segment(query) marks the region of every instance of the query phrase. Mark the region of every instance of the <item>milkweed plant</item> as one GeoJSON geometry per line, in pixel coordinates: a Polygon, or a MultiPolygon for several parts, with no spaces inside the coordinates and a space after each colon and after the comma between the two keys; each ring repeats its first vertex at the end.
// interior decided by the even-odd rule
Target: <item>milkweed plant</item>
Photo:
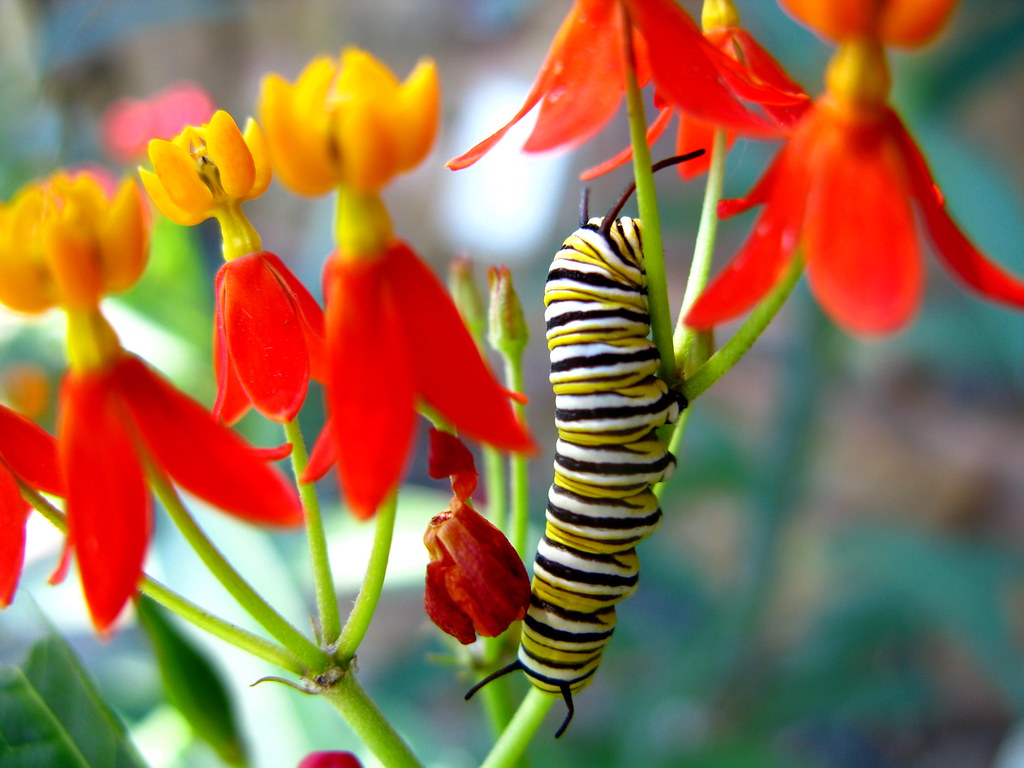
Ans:
{"type": "MultiPolygon", "coordinates": [[[[53,402],[34,402],[11,388],[0,411],[0,605],[8,607],[28,585],[22,577],[27,522],[39,515],[64,536],[51,581],[76,580],[96,634],[109,639],[137,622],[152,638],[171,701],[227,765],[253,764],[233,732],[223,686],[176,627],[182,621],[255,657],[266,671],[261,685],[285,684],[336,709],[362,743],[362,750],[310,752],[300,768],[427,765],[425,758],[363,686],[357,660],[382,595],[408,467],[419,456],[452,499],[421,520],[427,554],[422,609],[451,645],[455,668],[444,701],[480,682],[481,733],[493,733],[492,749],[459,765],[526,766],[526,750],[574,750],[569,719],[604,658],[615,654],[613,603],[636,589],[636,543],[679,509],[658,507],[672,468],[682,458],[688,414],[754,346],[805,275],[810,293],[834,326],[858,340],[894,333],[910,325],[924,299],[926,251],[964,290],[1013,312],[1024,308],[1024,278],[980,251],[957,223],[892,94],[891,51],[923,48],[956,19],[956,0],[778,0],[786,12],[833,47],[821,87],[805,89],[786,73],[787,51],[768,52],[729,0],[706,0],[698,22],[673,0],[574,0],[518,112],[493,118],[494,132],[446,164],[454,173],[471,174],[516,123],[535,115],[523,152],[569,152],[624,118],[630,146],[582,174],[587,181],[631,163],[637,215],[622,218],[594,201],[552,265],[545,296],[556,413],[527,402],[524,366],[529,326],[512,271],[492,267],[482,294],[468,260],[454,260],[448,286],[421,257],[417,234],[395,225],[384,193],[430,157],[441,127],[443,65],[426,56],[402,79],[369,51],[355,46],[314,58],[297,73],[264,76],[250,118],[220,110],[200,87],[177,86],[144,102],[117,103],[102,124],[117,161],[139,167],[121,178],[100,166],[57,168],[0,203],[0,302],[20,319],[61,312],[67,363],[53,402]],[[123,344],[107,298],[133,290],[145,271],[155,228],[193,227],[211,218],[217,223],[223,260],[212,279],[212,400],[197,401],[123,344]],[[313,628],[298,626],[232,562],[192,509],[199,503],[271,531],[303,530],[313,628]],[[322,284],[306,285],[294,272],[294,253],[268,251],[247,206],[276,182],[297,197],[331,199],[333,247],[323,257],[322,284]],[[251,630],[211,611],[203,594],[180,594],[146,571],[155,526],[169,522],[251,622],[251,630]],[[657,186],[703,185],[704,197],[687,281],[670,286],[664,256],[694,244],[668,242],[657,186]],[[324,517],[348,514],[369,530],[364,579],[353,604],[340,601],[324,517]],[[768,142],[775,153],[745,197],[722,199],[729,151],[738,139],[768,142]],[[541,445],[557,430],[559,440],[543,538],[527,466],[548,462],[541,445]],[[758,212],[746,240],[713,271],[717,232],[749,208],[758,212]],[[255,447],[234,427],[244,417],[281,425],[276,447],[255,447]],[[674,155],[692,158],[656,176],[655,143],[674,123],[674,155]],[[324,418],[312,428],[298,417],[314,398],[324,418]],[[552,704],[568,705],[555,743],[552,704]],[[339,488],[344,513],[321,501],[339,488]],[[416,440],[424,419],[430,426],[427,446],[416,440]]],[[[0,766],[54,766],[72,748],[89,767],[116,764],[49,726],[62,721],[61,705],[38,683],[47,707],[33,708],[12,693],[37,681],[56,646],[1,679],[0,766]]],[[[122,764],[144,764],[127,740],[122,764]]]]}

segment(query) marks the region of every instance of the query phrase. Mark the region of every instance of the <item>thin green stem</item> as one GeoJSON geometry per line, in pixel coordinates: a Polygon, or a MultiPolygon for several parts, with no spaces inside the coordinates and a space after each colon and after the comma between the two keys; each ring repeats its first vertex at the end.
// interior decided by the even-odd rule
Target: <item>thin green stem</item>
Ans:
{"type": "Polygon", "coordinates": [[[487,519],[504,532],[508,524],[507,476],[504,453],[486,444],[483,449],[485,484],[487,491],[487,519]]]}
{"type": "Polygon", "coordinates": [[[298,675],[302,675],[306,671],[302,663],[293,653],[212,614],[150,577],[145,576],[138,590],[199,628],[253,655],[298,675]]]}
{"type": "Polygon", "coordinates": [[[249,584],[227,560],[197,523],[174,490],[159,472],[149,472],[150,485],[179,530],[204,564],[246,612],[262,626],[279,642],[299,659],[308,671],[315,672],[325,669],[330,663],[329,657],[285,619],[249,584]]]}
{"type": "MultiPolygon", "coordinates": [[[[297,657],[289,651],[249,632],[208,612],[149,576],[144,576],[138,588],[141,592],[196,626],[237,647],[293,673],[303,674],[305,670],[297,657]]],[[[22,492],[27,501],[61,532],[67,534],[67,516],[35,491],[22,485],[22,492]]]]}
{"type": "Polygon", "coordinates": [[[692,261],[673,339],[674,357],[678,371],[684,371],[698,332],[683,323],[683,319],[707,285],[718,228],[717,206],[722,194],[724,175],[726,150],[725,131],[715,130],[710,164],[707,176],[705,192],[692,261]]]}
{"type": "MultiPolygon", "coordinates": [[[[511,516],[509,538],[521,559],[525,556],[527,541],[529,514],[529,484],[527,458],[520,454],[513,454],[510,459],[511,481],[511,516]]],[[[524,391],[524,380],[522,358],[509,356],[505,360],[506,385],[510,391],[517,392],[524,391]]],[[[523,404],[515,402],[514,409],[517,419],[522,423],[525,418],[523,404]]]]}
{"type": "Polygon", "coordinates": [[[314,484],[300,481],[308,463],[308,455],[302,433],[297,420],[293,419],[283,425],[286,437],[292,446],[291,461],[303,510],[318,610],[320,641],[327,648],[337,641],[341,630],[340,612],[332,574],[323,520],[314,484]]]}
{"type": "Polygon", "coordinates": [[[650,151],[646,136],[647,125],[642,95],[632,64],[633,60],[631,26],[626,24],[625,41],[627,52],[626,92],[629,128],[639,217],[643,226],[642,230],[649,309],[653,340],[660,354],[659,376],[672,386],[677,380],[673,354],[671,313],[668,301],[667,286],[661,230],[650,151]]]}
{"type": "Polygon", "coordinates": [[[365,577],[354,606],[341,632],[335,659],[343,668],[349,665],[369,627],[383,588],[393,535],[396,516],[397,491],[379,509],[376,516],[376,530],[365,577]]]}
{"type": "MultiPolygon", "coordinates": [[[[495,737],[499,736],[508,727],[513,715],[513,707],[511,690],[508,685],[495,685],[500,681],[496,680],[480,690],[483,706],[495,737]]],[[[492,640],[496,643],[500,643],[498,638],[485,638],[485,640],[492,640]]]]}
{"type": "Polygon", "coordinates": [[[527,748],[534,735],[543,722],[548,711],[558,698],[556,695],[544,692],[532,686],[506,729],[496,743],[480,768],[508,768],[514,765],[527,748]]]}
{"type": "Polygon", "coordinates": [[[331,688],[323,693],[324,697],[336,708],[356,734],[386,768],[423,768],[422,764],[380,710],[376,704],[362,688],[349,671],[331,688]]]}
{"type": "Polygon", "coordinates": [[[796,284],[803,270],[803,260],[798,253],[791,260],[786,270],[781,278],[767,295],[754,309],[732,338],[689,378],[683,384],[682,393],[691,403],[733,367],[746,353],[775,316],[796,284]]]}

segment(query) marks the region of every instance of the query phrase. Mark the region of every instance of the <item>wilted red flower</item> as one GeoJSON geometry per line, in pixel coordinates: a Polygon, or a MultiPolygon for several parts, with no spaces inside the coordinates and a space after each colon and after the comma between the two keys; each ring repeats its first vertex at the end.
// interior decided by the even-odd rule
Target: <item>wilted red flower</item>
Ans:
{"type": "Polygon", "coordinates": [[[64,491],[57,460],[57,448],[55,439],[29,419],[5,407],[0,405],[0,607],[7,607],[13,599],[23,565],[25,544],[25,525],[32,507],[22,498],[19,483],[38,491],[60,496],[64,491]]]}
{"type": "Polygon", "coordinates": [[[511,623],[524,618],[530,602],[530,581],[525,568],[514,548],[501,531],[457,498],[453,498],[449,508],[431,520],[423,539],[432,560],[427,567],[425,599],[425,608],[432,621],[441,629],[464,644],[472,643],[477,635],[495,637],[503,633],[511,623]]]}
{"type": "Polygon", "coordinates": [[[523,149],[530,152],[577,146],[599,131],[615,115],[626,89],[626,29],[631,30],[638,82],[643,86],[650,78],[665,101],[708,123],[772,135],[777,130],[761,116],[749,111],[740,99],[761,103],[792,100],[767,82],[753,79],[734,59],[724,55],[703,36],[699,28],[673,0],[577,0],[557,33],[539,74],[522,107],[506,125],[462,155],[448,162],[448,167],[456,170],[469,166],[489,151],[511,127],[539,104],[541,109],[535,126],[523,149]]]}
{"type": "Polygon", "coordinates": [[[95,625],[102,631],[111,625],[136,589],[151,531],[151,500],[145,477],[147,471],[163,473],[190,493],[219,508],[252,522],[280,525],[299,524],[302,520],[301,506],[292,485],[231,430],[218,424],[201,405],[186,397],[137,358],[126,354],[101,369],[69,372],[62,391],[59,457],[66,483],[70,544],[77,556],[86,600],[95,625]]]}
{"type": "Polygon", "coordinates": [[[327,376],[328,429],[316,445],[305,478],[320,477],[335,457],[347,502],[357,517],[370,517],[400,480],[413,440],[417,399],[438,411],[458,432],[509,451],[531,451],[533,441],[513,412],[507,394],[490,373],[451,300],[438,279],[405,243],[393,239],[383,252],[371,258],[330,258],[326,270],[326,331],[330,349],[327,376]]]}
{"type": "Polygon", "coordinates": [[[202,123],[209,119],[214,110],[213,99],[202,86],[191,82],[179,82],[145,99],[121,99],[109,105],[102,115],[100,129],[103,146],[111,157],[122,162],[129,162],[144,155],[149,141],[155,138],[168,139],[175,135],[186,125],[202,123]]]}
{"type": "Polygon", "coordinates": [[[347,752],[314,752],[306,756],[296,768],[362,768],[361,764],[357,758],[351,753],[347,752]]]}
{"type": "Polygon", "coordinates": [[[264,250],[227,261],[218,271],[215,283],[216,305],[216,324],[214,340],[214,359],[218,385],[218,396],[212,413],[229,424],[238,420],[251,404],[267,418],[282,423],[290,421],[297,415],[305,398],[311,373],[316,378],[323,379],[323,313],[313,297],[278,256],[264,250]]]}
{"type": "Polygon", "coordinates": [[[747,310],[771,289],[789,262],[799,252],[806,262],[810,288],[827,313],[839,324],[854,333],[875,334],[897,330],[915,314],[923,291],[923,267],[916,224],[919,219],[937,255],[961,282],[987,298],[1020,307],[1024,305],[1024,283],[994,265],[970,243],[945,210],[944,201],[916,144],[887,100],[890,78],[883,48],[877,41],[858,38],[843,42],[829,68],[826,93],[805,113],[785,147],[746,198],[719,203],[719,216],[729,216],[761,203],[765,206],[747,242],[691,309],[685,323],[696,328],[706,328],[747,310]]]}
{"type": "Polygon", "coordinates": [[[468,501],[477,487],[478,475],[472,455],[466,446],[455,435],[432,428],[429,432],[430,443],[428,475],[436,479],[450,477],[453,492],[460,501],[468,501]]]}

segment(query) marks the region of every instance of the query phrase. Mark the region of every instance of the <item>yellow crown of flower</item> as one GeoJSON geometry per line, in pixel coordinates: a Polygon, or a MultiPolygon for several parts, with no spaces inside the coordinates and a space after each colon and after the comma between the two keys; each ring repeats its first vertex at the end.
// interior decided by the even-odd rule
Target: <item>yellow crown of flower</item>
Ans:
{"type": "Polygon", "coordinates": [[[229,114],[221,110],[216,112],[209,122],[199,127],[189,126],[172,140],[154,139],[149,143],[148,152],[154,171],[139,167],[140,177],[150,197],[159,210],[170,219],[182,225],[190,226],[217,215],[220,210],[233,207],[263,194],[271,180],[271,168],[263,135],[258,125],[250,118],[243,133],[229,114]]]}
{"type": "Polygon", "coordinates": [[[361,193],[377,192],[397,174],[410,170],[422,161],[433,143],[438,123],[440,88],[434,61],[422,59],[403,83],[371,55],[357,48],[346,48],[338,60],[322,56],[309,63],[293,84],[276,74],[267,75],[262,84],[259,112],[275,169],[284,185],[300,194],[319,195],[343,184],[361,193]]]}
{"type": "Polygon", "coordinates": [[[17,311],[37,314],[57,305],[72,309],[95,307],[104,294],[126,290],[137,281],[146,263],[148,244],[148,227],[138,186],[130,179],[124,180],[113,195],[108,195],[100,178],[91,172],[61,172],[45,180],[32,183],[21,189],[7,205],[0,205],[0,302],[17,311]]]}

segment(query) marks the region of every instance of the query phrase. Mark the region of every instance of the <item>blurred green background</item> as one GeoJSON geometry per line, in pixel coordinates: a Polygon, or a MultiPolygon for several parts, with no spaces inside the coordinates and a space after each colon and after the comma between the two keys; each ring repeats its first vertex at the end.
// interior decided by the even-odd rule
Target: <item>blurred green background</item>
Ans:
{"type": "MultiPolygon", "coordinates": [[[[663,528],[641,547],[643,586],[619,611],[619,627],[594,685],[577,697],[577,716],[565,737],[554,743],[555,715],[539,734],[531,754],[534,767],[689,766],[704,768],[1021,768],[1024,764],[1024,590],[1024,317],[966,296],[929,257],[928,298],[915,324],[896,336],[868,343],[839,334],[800,289],[752,353],[694,407],[677,474],[665,496],[663,528]]],[[[534,523],[539,533],[554,437],[543,340],[542,287],[549,257],[575,224],[580,171],[617,152],[627,142],[623,119],[575,154],[522,157],[522,131],[473,168],[453,175],[442,163],[491,131],[517,108],[569,3],[520,0],[288,0],[0,0],[0,192],[5,200],[25,181],[71,163],[111,164],[97,139],[100,115],[118,97],[142,98],[182,79],[199,82],[240,121],[253,112],[261,74],[273,70],[292,80],[311,56],[354,44],[367,48],[404,77],[421,54],[436,57],[444,85],[444,121],[438,145],[424,166],[387,191],[397,230],[441,273],[456,254],[511,267],[535,336],[528,354],[529,421],[546,451],[531,465],[534,523]]],[[[894,102],[921,145],[956,217],[976,244],[1005,266],[1024,275],[1024,2],[963,0],[944,34],[925,51],[894,55],[894,102]]],[[[492,739],[478,705],[461,701],[470,679],[452,675],[452,648],[422,613],[423,529],[447,501],[446,484],[427,481],[420,449],[402,502],[387,591],[359,658],[360,679],[431,767],[477,765],[492,739]]],[[[19,663],[50,621],[66,634],[154,768],[220,765],[167,703],[148,643],[130,616],[112,640],[98,641],[89,630],[75,577],[55,589],[45,585],[60,545],[42,522],[30,530],[31,557],[17,602],[0,619],[0,663],[19,663]]],[[[209,361],[211,278],[220,261],[214,228],[187,231],[160,223],[147,280],[109,309],[126,342],[207,404],[214,393],[209,361]]],[[[189,632],[214,660],[241,715],[253,767],[291,767],[311,748],[351,748],[375,765],[332,709],[279,685],[247,685],[276,671],[189,632]]],[[[306,627],[313,602],[300,534],[266,536],[217,514],[202,512],[212,536],[295,622],[306,627]]],[[[246,208],[265,240],[315,291],[330,242],[331,200],[299,200],[277,184],[246,208]]],[[[0,384],[10,398],[22,376],[46,378],[54,388],[63,365],[60,317],[26,320],[0,314],[0,384]]],[[[768,1],[736,0],[744,23],[814,95],[830,50],[768,1]]],[[[230,619],[246,623],[162,518],[148,571],[230,619]]],[[[659,181],[674,299],[680,299],[703,189],[666,172],[659,181]]],[[[344,601],[355,595],[372,532],[332,506],[329,529],[344,601]]],[[[726,195],[740,195],[764,168],[774,146],[740,142],[729,157],[726,195]]],[[[722,264],[745,237],[750,217],[723,225],[716,254],[722,264]]],[[[596,211],[616,197],[629,176],[622,170],[590,185],[596,211]]],[[[251,418],[242,425],[254,441],[268,445],[281,441],[275,430],[251,418]]],[[[312,436],[321,416],[319,393],[312,392],[304,417],[312,436]]],[[[669,139],[654,156],[672,154],[669,139]]]]}

